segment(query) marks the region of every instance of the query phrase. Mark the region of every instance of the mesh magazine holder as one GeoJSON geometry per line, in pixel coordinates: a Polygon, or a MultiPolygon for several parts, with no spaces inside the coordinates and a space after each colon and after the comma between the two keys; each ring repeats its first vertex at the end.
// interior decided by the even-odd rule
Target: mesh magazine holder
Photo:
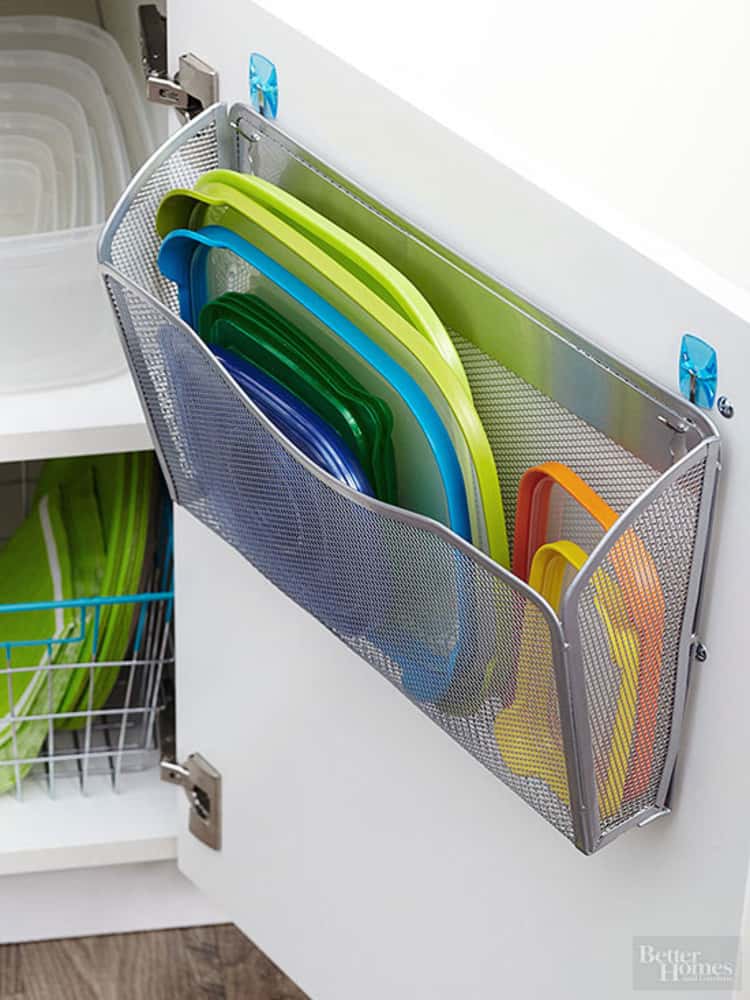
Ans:
{"type": "Polygon", "coordinates": [[[719,456],[719,441],[711,422],[692,406],[609,357],[398,217],[250,110],[218,105],[185,126],[138,173],[108,221],[100,243],[100,262],[129,362],[173,499],[239,551],[265,576],[418,704],[421,710],[584,853],[593,853],[626,829],[665,812],[678,747],[719,456]],[[566,537],[590,553],[557,611],[526,584],[438,523],[355,493],[314,466],[266,420],[178,315],[177,290],[158,272],[154,217],[163,194],[175,187],[191,187],[200,174],[216,167],[251,170],[301,198],[371,245],[410,278],[431,302],[455,341],[494,452],[511,538],[519,479],[526,469],[550,460],[565,463],[586,480],[620,516],[608,532],[594,532],[571,507],[562,519],[566,537]],[[649,669],[648,698],[633,689],[639,665],[649,669]],[[623,706],[631,711],[633,740],[623,739],[623,706]],[[646,748],[634,736],[645,727],[650,736],[646,748]]]}

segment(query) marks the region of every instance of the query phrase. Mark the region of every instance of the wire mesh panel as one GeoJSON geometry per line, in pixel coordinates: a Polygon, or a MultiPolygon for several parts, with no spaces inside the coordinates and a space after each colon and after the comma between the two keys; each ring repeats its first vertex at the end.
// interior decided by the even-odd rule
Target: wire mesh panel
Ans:
{"type": "Polygon", "coordinates": [[[694,560],[706,471],[706,457],[701,455],[685,461],[628,528],[609,538],[593,569],[582,575],[570,592],[570,631],[577,631],[590,728],[600,836],[607,835],[657,801],[668,760],[673,724],[692,565],[694,560]]]}
{"type": "MultiPolygon", "coordinates": [[[[520,475],[529,467],[551,458],[571,465],[622,515],[608,535],[576,512],[551,503],[562,529],[591,555],[561,623],[540,595],[438,523],[359,495],[318,469],[278,432],[240,390],[192,330],[177,317],[175,290],[157,274],[154,214],[160,197],[177,183],[184,186],[221,160],[226,123],[223,109],[206,115],[169,143],[135,185],[105,231],[101,255],[107,285],[130,362],[174,498],[241,553],[272,582],[393,683],[448,734],[583,851],[592,852],[609,833],[663,805],[664,780],[673,762],[677,709],[683,690],[710,504],[708,444],[694,425],[690,431],[699,442],[679,467],[663,472],[630,450],[452,330],[497,461],[510,526],[520,475]]],[[[623,383],[629,417],[639,414],[640,389],[626,379],[623,383]]]]}
{"type": "MultiPolygon", "coordinates": [[[[564,462],[579,475],[618,513],[622,513],[660,476],[656,470],[544,394],[456,333],[451,332],[471,385],[474,402],[490,441],[499,475],[509,531],[513,531],[518,485],[525,469],[553,460],[564,462]]],[[[557,536],[576,540],[587,552],[592,549],[591,541],[600,540],[601,531],[592,533],[591,526],[584,521],[588,516],[568,504],[562,517],[578,517],[577,523],[564,525],[568,532],[557,536]]]]}
{"type": "MultiPolygon", "coordinates": [[[[123,774],[146,769],[158,762],[159,725],[164,686],[174,666],[171,579],[171,518],[166,498],[160,499],[158,519],[153,519],[137,595],[76,597],[0,605],[0,746],[0,794],[13,793],[20,800],[30,785],[54,795],[61,779],[72,779],[85,795],[94,776],[106,776],[117,791],[123,774]]],[[[10,537],[46,502],[37,495],[44,463],[21,463],[0,466],[0,515],[10,537]]],[[[79,566],[87,559],[82,547],[76,550],[79,566]]],[[[59,569],[56,537],[53,564],[59,569]]],[[[118,552],[119,560],[128,557],[127,549],[118,552]]]]}
{"type": "Polygon", "coordinates": [[[562,739],[557,704],[554,652],[560,643],[552,616],[534,605],[533,595],[493,574],[483,557],[474,558],[456,545],[450,532],[414,527],[395,509],[375,502],[376,511],[327,484],[270,431],[265,420],[246,402],[191,332],[111,276],[107,280],[135,369],[142,374],[142,391],[162,435],[159,442],[179,503],[233,546],[269,579],[399,687],[472,754],[517,791],[567,836],[573,837],[564,754],[555,755],[556,791],[516,762],[538,757],[538,727],[518,725],[508,757],[496,734],[495,716],[513,701],[517,661],[522,654],[536,676],[528,678],[532,716],[538,702],[562,739]]]}
{"type": "Polygon", "coordinates": [[[211,122],[190,141],[179,145],[164,162],[163,166],[141,185],[135,198],[129,203],[127,215],[118,228],[107,251],[112,263],[127,276],[133,277],[141,286],[175,307],[177,300],[174,285],[161,276],[155,262],[160,243],[155,226],[156,211],[165,191],[176,188],[191,188],[200,174],[220,165],[216,123],[211,122]]]}
{"type": "MultiPolygon", "coordinates": [[[[158,716],[162,706],[162,682],[175,663],[171,622],[171,594],[155,592],[148,594],[81,601],[49,602],[49,609],[70,611],[70,622],[63,637],[0,643],[0,681],[6,689],[9,711],[3,720],[0,738],[0,794],[12,792],[21,800],[26,782],[43,783],[52,795],[59,779],[74,778],[85,795],[90,777],[106,773],[117,791],[122,773],[152,767],[158,760],[158,716]],[[118,661],[97,659],[96,632],[103,613],[115,603],[132,610],[133,633],[127,657],[118,661]],[[17,653],[32,646],[39,651],[35,666],[19,665],[17,653]],[[74,688],[80,693],[67,711],[60,707],[63,695],[74,688]],[[81,649],[92,649],[90,660],[77,661],[81,649]],[[105,699],[101,697],[102,685],[110,692],[105,699]]],[[[9,610],[18,618],[18,605],[0,606],[0,615],[9,610]]]]}

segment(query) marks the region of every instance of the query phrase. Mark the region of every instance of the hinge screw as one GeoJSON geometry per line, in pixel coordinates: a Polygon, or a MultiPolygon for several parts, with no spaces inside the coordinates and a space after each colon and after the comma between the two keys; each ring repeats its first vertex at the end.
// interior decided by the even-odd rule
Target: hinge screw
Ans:
{"type": "Polygon", "coordinates": [[[694,652],[695,658],[699,662],[705,662],[708,657],[708,651],[706,647],[703,643],[699,642],[695,646],[694,652]]]}
{"type": "Polygon", "coordinates": [[[727,396],[721,395],[717,401],[717,408],[720,415],[727,419],[731,419],[734,415],[734,406],[728,398],[727,396]]]}

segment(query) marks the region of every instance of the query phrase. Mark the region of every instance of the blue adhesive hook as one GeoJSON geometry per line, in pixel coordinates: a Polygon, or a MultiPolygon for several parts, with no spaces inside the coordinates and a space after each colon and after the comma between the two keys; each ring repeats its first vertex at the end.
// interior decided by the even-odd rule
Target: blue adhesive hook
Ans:
{"type": "Polygon", "coordinates": [[[684,333],[681,345],[679,367],[679,383],[682,394],[697,406],[709,410],[713,408],[716,396],[718,380],[718,363],[715,349],[697,336],[684,333]]]}
{"type": "Polygon", "coordinates": [[[275,64],[262,54],[256,52],[250,55],[249,68],[249,79],[250,95],[253,106],[261,115],[270,119],[276,119],[278,111],[278,76],[275,64]]]}

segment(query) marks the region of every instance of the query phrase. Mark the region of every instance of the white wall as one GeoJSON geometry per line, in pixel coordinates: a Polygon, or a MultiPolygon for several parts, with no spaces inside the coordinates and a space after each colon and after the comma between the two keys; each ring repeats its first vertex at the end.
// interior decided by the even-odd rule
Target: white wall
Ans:
{"type": "MultiPolygon", "coordinates": [[[[454,121],[471,141],[508,161],[509,146],[515,158],[559,174],[561,180],[684,250],[708,267],[750,289],[746,234],[750,225],[750,195],[747,182],[750,132],[745,126],[750,80],[750,7],[745,0],[725,0],[711,5],[703,0],[633,0],[623,7],[592,0],[511,2],[507,0],[472,0],[456,5],[383,0],[364,14],[359,5],[333,0],[277,0],[264,6],[367,74],[441,121],[454,121]]],[[[319,101],[336,100],[336,95],[320,94],[319,101]]]]}

